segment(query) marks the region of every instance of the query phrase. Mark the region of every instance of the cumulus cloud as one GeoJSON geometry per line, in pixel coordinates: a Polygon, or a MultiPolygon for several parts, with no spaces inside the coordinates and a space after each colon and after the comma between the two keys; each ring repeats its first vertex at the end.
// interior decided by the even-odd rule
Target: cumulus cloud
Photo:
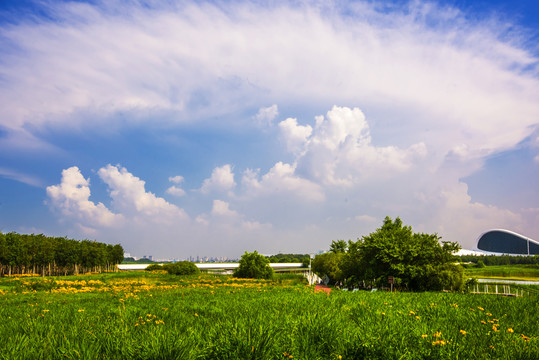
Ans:
{"type": "Polygon", "coordinates": [[[237,217],[238,213],[235,211],[230,210],[229,205],[230,204],[226,202],[221,200],[214,200],[212,209],[211,214],[215,216],[222,216],[237,217]]]}
{"type": "MultiPolygon", "coordinates": [[[[350,186],[362,180],[388,176],[408,170],[418,161],[424,158],[427,152],[426,145],[421,142],[410,146],[406,149],[400,149],[394,146],[377,147],[373,145],[368,124],[362,111],[358,108],[352,108],[334,106],[325,116],[317,116],[316,121],[316,126],[311,136],[303,139],[305,150],[297,160],[299,173],[309,178],[318,180],[325,184],[342,185],[350,186]]],[[[297,139],[300,137],[294,135],[298,126],[282,126],[283,131],[288,131],[289,137],[297,139]]]]}
{"type": "Polygon", "coordinates": [[[260,108],[258,112],[255,116],[255,118],[259,125],[264,126],[272,126],[274,119],[279,115],[278,106],[274,104],[268,107],[264,107],[260,108]]]}
{"type": "Polygon", "coordinates": [[[246,193],[250,197],[271,196],[284,194],[301,200],[318,202],[325,200],[323,189],[319,184],[315,183],[296,175],[294,166],[281,162],[277,162],[267,173],[260,177],[258,171],[254,171],[249,169],[245,171],[241,181],[246,193]]]}
{"type": "MultiPolygon", "coordinates": [[[[166,189],[166,193],[174,196],[181,197],[186,195],[186,192],[181,187],[174,185],[166,189]]],[[[184,180],[183,176],[177,175],[179,176],[169,177],[169,181],[175,184],[179,184],[183,182],[184,180]]]]}
{"type": "Polygon", "coordinates": [[[98,175],[109,187],[109,191],[115,208],[126,214],[130,214],[136,216],[143,216],[166,222],[187,218],[186,213],[181,209],[152,193],[145,190],[145,182],[127,171],[127,169],[119,166],[113,166],[109,164],[98,171],[98,175]]]}
{"type": "Polygon", "coordinates": [[[298,124],[297,119],[293,118],[288,118],[278,124],[279,128],[281,132],[285,138],[287,145],[287,149],[291,152],[295,154],[301,154],[305,149],[305,145],[309,137],[312,133],[312,127],[309,125],[302,126],[298,124]]]}
{"type": "Polygon", "coordinates": [[[96,204],[89,200],[90,196],[90,181],[82,176],[78,167],[74,166],[62,171],[62,178],[60,184],[47,187],[47,193],[51,206],[59,210],[63,216],[77,220],[82,228],[85,228],[87,232],[94,227],[108,227],[118,225],[123,219],[122,215],[112,213],[102,202],[96,204]]]}
{"type": "Polygon", "coordinates": [[[217,167],[213,170],[210,178],[204,180],[200,191],[205,194],[212,192],[218,192],[229,191],[233,189],[236,185],[233,174],[231,165],[227,164],[221,167],[217,167]]]}

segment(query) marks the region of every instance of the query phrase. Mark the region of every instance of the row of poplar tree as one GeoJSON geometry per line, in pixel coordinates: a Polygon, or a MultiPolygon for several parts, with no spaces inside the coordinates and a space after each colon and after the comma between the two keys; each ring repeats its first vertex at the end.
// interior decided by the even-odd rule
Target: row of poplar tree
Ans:
{"type": "Polygon", "coordinates": [[[114,271],[123,260],[124,251],[121,245],[113,245],[87,240],[79,241],[62,237],[49,237],[42,234],[20,234],[13,232],[4,234],[0,232],[0,276],[15,274],[39,274],[45,276],[75,274],[93,272],[114,271]]]}

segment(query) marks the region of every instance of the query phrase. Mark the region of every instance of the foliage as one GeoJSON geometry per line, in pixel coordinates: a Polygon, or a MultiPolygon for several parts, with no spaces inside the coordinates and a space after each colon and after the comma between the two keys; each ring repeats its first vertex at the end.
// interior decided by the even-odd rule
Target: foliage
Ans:
{"type": "Polygon", "coordinates": [[[162,265],[154,263],[153,263],[149,265],[144,269],[147,271],[151,271],[162,270],[166,269],[162,265]]]}
{"type": "Polygon", "coordinates": [[[452,254],[459,249],[458,243],[446,242],[440,243],[440,238],[435,234],[413,233],[411,226],[404,226],[401,219],[397,217],[394,222],[391,218],[386,217],[382,226],[373,233],[360,239],[356,242],[350,242],[341,266],[344,276],[349,282],[357,284],[361,281],[381,285],[387,284],[389,275],[394,277],[394,282],[411,290],[438,290],[447,289],[460,290],[464,284],[463,269],[459,266],[454,264],[455,259],[452,254]]]}
{"type": "Polygon", "coordinates": [[[529,256],[522,256],[500,255],[462,255],[457,258],[463,263],[471,262],[476,264],[481,260],[486,266],[497,265],[519,265],[532,264],[539,265],[539,255],[529,256]]]}
{"type": "Polygon", "coordinates": [[[270,263],[268,259],[256,251],[251,253],[245,252],[242,256],[239,262],[239,266],[234,272],[234,276],[240,278],[268,279],[271,279],[273,276],[273,269],[269,265],[270,263]]]}
{"type": "Polygon", "coordinates": [[[49,237],[42,234],[33,234],[29,235],[12,232],[5,234],[0,233],[0,275],[19,274],[35,274],[48,275],[73,274],[91,272],[112,271],[123,259],[123,249],[121,245],[113,245],[87,240],[80,241],[59,237],[49,237]]]}
{"type": "Polygon", "coordinates": [[[154,273],[139,272],[62,278],[0,278],[0,317],[0,333],[5,334],[0,346],[0,359],[335,359],[536,359],[539,352],[539,332],[536,309],[539,299],[536,294],[519,297],[499,297],[490,295],[431,293],[346,292],[333,290],[329,295],[313,292],[311,287],[280,285],[273,281],[230,278],[226,276],[173,277],[154,273]],[[12,283],[26,290],[13,291],[12,283]]]}
{"type": "Polygon", "coordinates": [[[344,280],[344,276],[340,267],[345,253],[339,252],[327,252],[327,253],[316,255],[312,262],[312,271],[316,274],[322,278],[327,277],[329,280],[329,284],[333,285],[340,281],[344,280]]]}
{"type": "Polygon", "coordinates": [[[169,274],[176,275],[194,275],[200,273],[200,271],[197,266],[193,263],[188,261],[179,261],[181,262],[169,263],[164,265],[163,267],[169,274]]]}
{"type": "Polygon", "coordinates": [[[330,246],[329,252],[334,253],[344,253],[346,252],[348,247],[348,243],[346,241],[342,240],[338,240],[336,241],[332,241],[332,243],[330,246]]]}

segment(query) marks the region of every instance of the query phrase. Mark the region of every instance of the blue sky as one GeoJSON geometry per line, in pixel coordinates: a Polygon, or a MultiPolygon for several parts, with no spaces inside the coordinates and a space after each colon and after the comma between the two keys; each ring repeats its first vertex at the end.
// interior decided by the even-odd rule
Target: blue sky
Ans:
{"type": "Polygon", "coordinates": [[[0,10],[0,230],[120,243],[131,255],[181,258],[198,255],[238,257],[245,251],[309,253],[327,248],[333,239],[354,240],[379,228],[385,216],[400,217],[417,231],[436,233],[469,249],[480,234],[489,228],[506,228],[539,240],[539,125],[539,7],[535,1],[366,2],[271,2],[125,1],[109,1],[2,1],[0,10]]]}

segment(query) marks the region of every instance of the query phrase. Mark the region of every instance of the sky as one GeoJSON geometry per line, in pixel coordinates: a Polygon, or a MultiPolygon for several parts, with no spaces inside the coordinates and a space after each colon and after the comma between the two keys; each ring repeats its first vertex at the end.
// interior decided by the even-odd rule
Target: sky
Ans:
{"type": "Polygon", "coordinates": [[[90,1],[4,0],[0,4],[0,231],[61,236],[122,245],[129,254],[163,259],[196,256],[240,257],[245,251],[265,253],[314,253],[328,248],[332,240],[354,240],[379,229],[385,217],[399,217],[416,232],[436,233],[445,241],[454,241],[471,250],[480,234],[492,228],[504,228],[539,240],[539,4],[535,1],[222,1],[94,0],[90,1]]]}

